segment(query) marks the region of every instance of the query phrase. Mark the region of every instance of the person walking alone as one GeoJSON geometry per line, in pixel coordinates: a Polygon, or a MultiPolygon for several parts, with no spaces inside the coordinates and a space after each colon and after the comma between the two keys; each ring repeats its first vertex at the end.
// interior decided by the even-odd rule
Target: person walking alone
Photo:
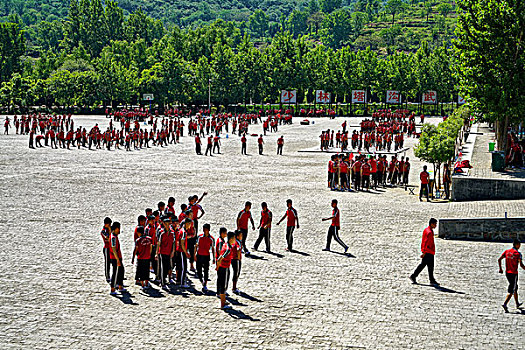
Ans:
{"type": "Polygon", "coordinates": [[[429,220],[429,225],[423,232],[421,247],[421,251],[422,253],[421,257],[422,261],[411,276],[409,277],[413,284],[417,284],[417,278],[424,268],[427,267],[428,271],[429,278],[431,285],[435,287],[439,286],[439,283],[435,280],[434,275],[434,261],[435,251],[434,234],[434,230],[437,226],[437,221],[434,217],[429,220]]]}

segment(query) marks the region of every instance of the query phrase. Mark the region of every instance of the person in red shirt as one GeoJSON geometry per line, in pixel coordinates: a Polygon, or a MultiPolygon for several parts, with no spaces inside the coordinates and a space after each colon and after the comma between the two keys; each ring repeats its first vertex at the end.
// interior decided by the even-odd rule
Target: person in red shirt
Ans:
{"type": "Polygon", "coordinates": [[[237,283],[240,276],[241,270],[242,253],[241,244],[242,246],[243,233],[240,231],[235,231],[236,237],[235,243],[231,245],[232,251],[232,259],[231,263],[233,271],[232,282],[233,286],[231,291],[236,294],[240,294],[240,290],[237,287],[237,283]]]}
{"type": "Polygon", "coordinates": [[[251,214],[251,209],[252,203],[248,201],[245,204],[245,209],[241,210],[238,215],[237,220],[237,229],[243,233],[242,246],[246,255],[249,255],[250,253],[246,246],[246,241],[248,233],[248,222],[250,221],[252,225],[252,229],[255,230],[255,227],[252,215],[251,214]]]}
{"type": "Polygon", "coordinates": [[[367,159],[365,159],[361,168],[361,172],[362,186],[363,190],[365,187],[369,193],[370,189],[370,181],[371,167],[367,159]]]}
{"type": "Polygon", "coordinates": [[[103,248],[104,262],[104,269],[107,283],[111,283],[110,268],[111,264],[110,263],[110,256],[109,252],[110,248],[110,237],[112,220],[107,216],[104,220],[104,226],[101,232],[101,236],[104,244],[103,248]]]}
{"type": "Polygon", "coordinates": [[[263,146],[264,142],[263,140],[263,136],[262,133],[258,139],[258,145],[259,151],[259,155],[263,155],[263,146]]]}
{"type": "Polygon", "coordinates": [[[196,154],[198,155],[202,155],[201,150],[201,140],[199,136],[197,135],[196,134],[195,138],[196,154]]]}
{"type": "Polygon", "coordinates": [[[433,274],[434,268],[434,257],[435,253],[434,234],[434,230],[437,226],[437,220],[434,218],[430,218],[429,225],[423,232],[421,247],[421,251],[422,253],[421,258],[422,260],[420,264],[416,269],[413,274],[409,277],[413,284],[417,284],[416,280],[418,276],[425,267],[428,267],[428,272],[430,283],[435,287],[439,286],[435,279],[433,274]]]}
{"type": "Polygon", "coordinates": [[[229,309],[232,307],[226,303],[226,293],[229,276],[229,269],[231,264],[232,256],[232,250],[231,246],[236,242],[235,232],[227,232],[227,242],[224,243],[218,256],[216,268],[217,274],[217,293],[220,298],[220,305],[221,309],[229,309]]]}
{"type": "Polygon", "coordinates": [[[207,138],[207,147],[205,153],[206,157],[208,154],[209,153],[211,157],[212,155],[213,138],[211,135],[207,138]]]}
{"type": "Polygon", "coordinates": [[[344,253],[346,254],[348,250],[348,246],[341,240],[339,236],[340,222],[340,212],[338,208],[338,201],[335,199],[333,199],[331,205],[333,209],[332,216],[327,218],[323,218],[322,221],[332,220],[331,224],[328,231],[326,247],[323,251],[330,251],[330,247],[332,236],[336,242],[340,244],[344,249],[344,253]]]}
{"type": "Polygon", "coordinates": [[[119,240],[118,236],[120,232],[120,222],[113,222],[111,227],[110,242],[110,258],[112,267],[111,286],[111,295],[116,295],[116,288],[118,287],[119,292],[123,293],[127,292],[123,285],[124,276],[125,272],[124,267],[122,263],[122,257],[119,240]]]}
{"type": "Polygon", "coordinates": [[[498,260],[499,268],[499,273],[503,273],[501,261],[505,258],[506,272],[506,276],[509,283],[508,289],[508,293],[502,306],[507,314],[508,313],[508,309],[507,305],[513,295],[518,309],[523,304],[518,302],[518,296],[517,292],[518,288],[518,266],[521,266],[522,269],[525,269],[525,267],[522,261],[522,255],[519,251],[521,244],[519,240],[515,239],[513,243],[513,248],[504,251],[498,260]]]}
{"type": "Polygon", "coordinates": [[[137,257],[136,276],[137,281],[139,281],[144,291],[149,288],[150,288],[149,279],[150,278],[149,273],[150,273],[149,266],[152,247],[151,245],[152,241],[144,232],[144,226],[138,226],[136,232],[138,235],[138,237],[135,241],[135,247],[131,263],[134,264],[134,260],[135,256],[137,257]]]}
{"type": "Polygon", "coordinates": [[[361,188],[361,181],[362,183],[361,176],[361,168],[362,166],[361,157],[358,157],[354,163],[352,167],[354,178],[354,187],[356,191],[359,191],[361,188]]]}
{"type": "Polygon", "coordinates": [[[241,154],[243,155],[247,155],[247,143],[246,134],[243,134],[241,138],[241,154]]]}
{"type": "Polygon", "coordinates": [[[169,278],[169,283],[174,283],[171,277],[172,273],[171,261],[173,254],[173,246],[174,238],[173,233],[171,230],[171,216],[161,216],[161,223],[162,223],[157,236],[158,238],[156,256],[157,262],[158,260],[159,273],[158,273],[162,287],[162,288],[166,288],[166,278],[169,278]]]}
{"type": "Polygon", "coordinates": [[[180,229],[175,232],[175,249],[176,271],[176,284],[184,289],[189,287],[186,283],[187,263],[187,259],[189,255],[187,248],[187,232],[192,226],[192,219],[186,218],[184,222],[184,228],[180,229]]]}
{"type": "Polygon", "coordinates": [[[259,246],[263,239],[264,239],[266,247],[266,252],[271,252],[270,247],[270,240],[271,226],[273,215],[271,211],[269,210],[266,202],[262,202],[261,207],[262,207],[260,224],[258,228],[259,230],[259,236],[254,245],[253,250],[257,250],[259,246]]]}
{"type": "Polygon", "coordinates": [[[343,159],[343,157],[341,154],[341,159],[339,163],[339,170],[340,186],[340,190],[343,191],[348,191],[350,190],[348,182],[348,166],[347,159],[343,159]]]}
{"type": "Polygon", "coordinates": [[[287,209],[284,215],[277,224],[278,225],[287,217],[287,227],[286,232],[287,248],[284,250],[291,252],[293,251],[293,233],[296,227],[299,229],[299,221],[296,209],[293,208],[291,198],[286,201],[287,205],[287,209]]]}
{"type": "Polygon", "coordinates": [[[283,148],[284,142],[284,136],[281,136],[277,141],[277,155],[282,155],[283,148]]]}
{"type": "Polygon", "coordinates": [[[209,274],[210,258],[210,248],[213,256],[213,263],[215,263],[215,253],[214,238],[210,234],[210,224],[203,224],[203,234],[199,235],[196,243],[195,250],[195,256],[197,271],[197,275],[203,286],[202,292],[206,294],[208,290],[207,285],[208,278],[209,274]]]}
{"type": "Polygon", "coordinates": [[[427,202],[429,202],[429,190],[430,192],[429,183],[430,175],[427,171],[427,165],[423,166],[423,170],[420,174],[421,187],[420,190],[419,196],[419,200],[422,201],[422,197],[424,191],[426,195],[427,202]]]}

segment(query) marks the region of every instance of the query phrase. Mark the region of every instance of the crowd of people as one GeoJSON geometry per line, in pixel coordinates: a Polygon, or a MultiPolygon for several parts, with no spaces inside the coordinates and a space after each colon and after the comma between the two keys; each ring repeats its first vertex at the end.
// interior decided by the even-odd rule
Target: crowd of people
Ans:
{"type": "MultiPolygon", "coordinates": [[[[347,129],[346,120],[342,125],[342,130],[335,131],[330,129],[323,131],[320,136],[320,146],[321,150],[326,151],[334,147],[339,149],[343,152],[347,151],[350,145],[353,150],[370,152],[372,147],[378,152],[384,151],[391,152],[392,148],[396,151],[403,149],[405,136],[412,137],[417,137],[416,128],[415,115],[404,110],[393,112],[379,112],[373,113],[372,119],[364,119],[360,124],[360,130],[355,130],[350,133],[347,129]]],[[[424,117],[421,118],[423,123],[424,117]]]]}
{"type": "Polygon", "coordinates": [[[386,155],[354,155],[353,153],[332,155],[328,165],[328,186],[331,190],[348,191],[358,191],[376,189],[379,187],[394,186],[398,185],[407,186],[408,184],[411,165],[408,157],[401,156],[400,160],[396,156],[392,156],[389,163],[386,155]]]}
{"type": "MultiPolygon", "coordinates": [[[[184,135],[186,126],[184,120],[180,118],[177,110],[169,110],[166,115],[156,116],[141,109],[132,110],[106,111],[107,117],[111,119],[107,128],[103,131],[98,124],[89,129],[81,126],[76,126],[71,114],[67,115],[53,115],[41,113],[37,113],[13,117],[12,126],[10,117],[6,117],[4,124],[4,134],[9,134],[9,129],[14,126],[16,134],[29,135],[29,148],[40,148],[45,147],[69,149],[73,148],[104,149],[123,149],[127,151],[138,150],[153,146],[164,147],[170,144],[177,144],[184,135]]],[[[222,134],[231,132],[240,136],[242,143],[246,143],[249,127],[253,124],[262,123],[262,133],[258,140],[259,151],[262,155],[263,136],[268,132],[278,132],[278,125],[291,124],[291,115],[281,114],[279,110],[273,111],[262,111],[258,114],[236,114],[226,113],[205,117],[199,113],[189,118],[187,128],[187,135],[195,138],[197,154],[201,154],[200,148],[202,143],[201,138],[208,136],[208,148],[206,154],[220,153],[220,140],[222,134]]],[[[282,154],[282,150],[285,138],[281,136],[278,141],[278,154],[282,154]]]]}
{"type": "MultiPolygon", "coordinates": [[[[249,256],[253,253],[246,247],[250,228],[255,231],[256,227],[252,213],[252,202],[246,202],[243,209],[237,214],[235,231],[223,227],[219,228],[215,239],[211,232],[211,225],[207,223],[199,227],[199,222],[206,213],[200,203],[207,194],[205,191],[200,198],[196,195],[188,197],[188,203],[180,205],[180,211],[175,208],[175,197],[170,197],[166,203],[159,202],[156,209],[146,208],[144,213],[138,216],[133,238],[134,246],[131,262],[136,265],[135,274],[135,284],[141,286],[144,291],[150,290],[154,284],[169,292],[171,287],[185,289],[190,288],[190,277],[197,279],[202,286],[202,293],[208,294],[209,269],[213,264],[217,273],[216,293],[221,299],[220,308],[229,308],[226,298],[230,277],[232,282],[232,293],[240,294],[238,285],[241,272],[243,255],[249,256]]],[[[105,272],[106,280],[110,285],[110,294],[125,293],[124,280],[125,272],[119,236],[121,225],[107,217],[102,228],[101,235],[104,245],[105,272]]],[[[270,240],[273,221],[273,215],[267,204],[262,202],[258,227],[259,233],[251,251],[257,251],[264,240],[265,252],[272,253],[270,240]]],[[[293,252],[293,244],[294,230],[299,228],[299,219],[297,211],[293,206],[292,199],[287,199],[285,213],[276,225],[286,220],[286,251],[293,252]]],[[[342,245],[346,253],[348,248],[339,237],[340,217],[336,199],[332,203],[332,216],[324,219],[332,221],[327,238],[326,250],[330,250],[330,243],[333,238],[342,245]]]]}

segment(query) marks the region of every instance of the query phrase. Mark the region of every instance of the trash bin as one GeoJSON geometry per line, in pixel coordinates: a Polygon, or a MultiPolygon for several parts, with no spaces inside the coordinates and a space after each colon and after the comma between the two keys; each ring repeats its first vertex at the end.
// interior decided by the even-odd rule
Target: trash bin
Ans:
{"type": "Polygon", "coordinates": [[[503,171],[505,167],[505,161],[504,152],[499,151],[496,151],[492,152],[492,171],[503,171]]]}
{"type": "Polygon", "coordinates": [[[494,152],[495,150],[495,143],[493,142],[489,142],[489,152],[494,152]]]}

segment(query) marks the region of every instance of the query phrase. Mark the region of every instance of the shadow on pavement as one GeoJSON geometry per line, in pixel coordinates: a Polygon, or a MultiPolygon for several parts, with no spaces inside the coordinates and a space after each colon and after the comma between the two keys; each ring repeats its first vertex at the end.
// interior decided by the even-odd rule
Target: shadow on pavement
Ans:
{"type": "Polygon", "coordinates": [[[123,303],[129,305],[139,305],[138,303],[134,302],[130,293],[128,292],[124,292],[119,296],[114,296],[118,299],[123,303]]]}
{"type": "Polygon", "coordinates": [[[263,301],[255,297],[251,296],[244,292],[239,292],[241,293],[237,294],[238,295],[241,297],[242,297],[251,301],[260,302],[262,302],[263,301]]]}
{"type": "Polygon", "coordinates": [[[256,260],[267,260],[267,259],[261,256],[256,255],[252,253],[248,254],[245,254],[245,257],[248,258],[256,260]]]}
{"type": "Polygon", "coordinates": [[[248,306],[245,304],[240,302],[236,299],[234,299],[230,296],[227,296],[226,299],[231,305],[240,306],[248,306]]]}
{"type": "Polygon", "coordinates": [[[267,254],[269,254],[275,256],[279,258],[284,258],[284,255],[280,254],[276,252],[268,251],[263,251],[267,254]]]}
{"type": "Polygon", "coordinates": [[[417,283],[422,286],[431,287],[441,292],[448,293],[462,294],[463,295],[466,293],[458,291],[457,291],[441,286],[436,286],[428,284],[421,284],[417,283]]]}
{"type": "Polygon", "coordinates": [[[329,250],[331,251],[327,251],[334,254],[335,254],[344,256],[350,258],[355,258],[357,257],[350,253],[345,253],[333,251],[329,250]]]}
{"type": "Polygon", "coordinates": [[[224,309],[223,311],[229,315],[231,317],[235,319],[239,319],[252,321],[256,322],[260,321],[259,319],[255,319],[250,316],[239,310],[231,309],[224,309]]]}
{"type": "Polygon", "coordinates": [[[297,254],[304,256],[309,256],[311,255],[305,252],[303,252],[293,249],[289,252],[297,254]]]}

